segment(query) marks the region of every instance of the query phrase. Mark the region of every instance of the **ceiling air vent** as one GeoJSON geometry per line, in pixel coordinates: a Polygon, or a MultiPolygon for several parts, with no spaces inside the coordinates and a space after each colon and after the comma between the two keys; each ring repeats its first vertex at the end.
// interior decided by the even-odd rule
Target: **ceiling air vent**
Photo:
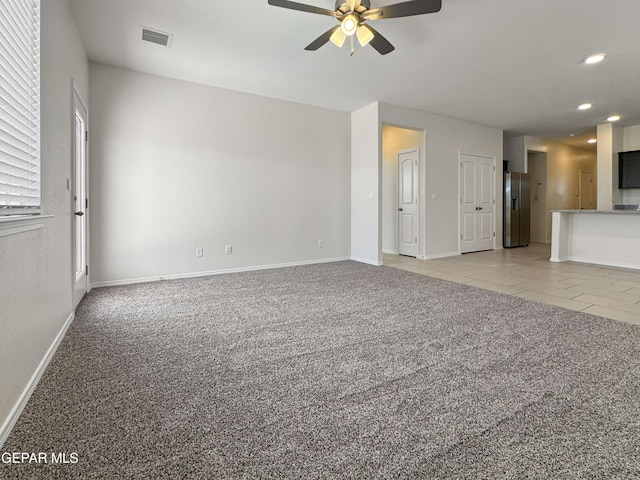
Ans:
{"type": "Polygon", "coordinates": [[[167,33],[162,32],[145,27],[141,27],[142,33],[142,40],[157,44],[164,46],[170,46],[172,35],[167,33]]]}

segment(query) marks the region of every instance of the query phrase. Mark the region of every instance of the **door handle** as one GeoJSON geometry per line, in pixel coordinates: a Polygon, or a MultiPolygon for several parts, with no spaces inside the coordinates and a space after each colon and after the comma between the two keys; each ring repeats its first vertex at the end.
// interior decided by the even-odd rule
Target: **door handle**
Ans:
{"type": "Polygon", "coordinates": [[[403,208],[398,208],[398,211],[403,211],[403,208]]]}
{"type": "Polygon", "coordinates": [[[74,215],[79,216],[83,216],[84,214],[84,212],[80,211],[76,212],[75,211],[74,215]]]}
{"type": "Polygon", "coordinates": [[[483,207],[475,207],[476,211],[483,210],[483,207]]]}

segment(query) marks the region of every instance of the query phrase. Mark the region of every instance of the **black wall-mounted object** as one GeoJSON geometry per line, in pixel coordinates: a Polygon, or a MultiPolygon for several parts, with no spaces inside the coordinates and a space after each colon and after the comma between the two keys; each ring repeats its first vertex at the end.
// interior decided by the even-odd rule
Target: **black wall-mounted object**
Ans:
{"type": "Polygon", "coordinates": [[[625,189],[640,188],[640,150],[635,151],[621,152],[619,154],[619,189],[625,189]]]}

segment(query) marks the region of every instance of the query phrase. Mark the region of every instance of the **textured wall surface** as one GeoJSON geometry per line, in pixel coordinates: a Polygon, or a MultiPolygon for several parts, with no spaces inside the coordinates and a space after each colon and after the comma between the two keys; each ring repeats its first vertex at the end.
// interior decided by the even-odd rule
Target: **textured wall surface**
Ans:
{"type": "Polygon", "coordinates": [[[41,21],[41,78],[42,198],[42,213],[53,217],[46,220],[44,229],[0,237],[0,385],[0,424],[6,419],[65,322],[72,313],[71,206],[70,192],[66,188],[67,178],[71,177],[71,131],[72,78],[83,98],[88,99],[89,76],[86,55],[70,13],[66,0],[42,0],[41,21]]]}
{"type": "Polygon", "coordinates": [[[92,203],[91,230],[91,252],[92,282],[106,283],[298,262],[348,257],[349,253],[349,177],[350,137],[349,114],[161,77],[91,63],[91,161],[90,184],[92,203]],[[203,257],[196,257],[195,248],[203,248],[203,257]],[[232,255],[225,254],[226,245],[232,246],[232,255]],[[324,241],[324,247],[318,248],[319,239],[324,241]]]}

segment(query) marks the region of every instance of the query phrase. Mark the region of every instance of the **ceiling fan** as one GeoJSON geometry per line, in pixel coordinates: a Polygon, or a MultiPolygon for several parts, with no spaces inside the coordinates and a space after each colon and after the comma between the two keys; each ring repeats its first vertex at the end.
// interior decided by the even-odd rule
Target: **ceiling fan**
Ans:
{"type": "Polygon", "coordinates": [[[401,3],[370,9],[370,0],[336,0],[335,10],[331,10],[286,0],[268,0],[268,4],[284,8],[334,17],[341,23],[325,32],[307,46],[305,50],[315,51],[329,41],[341,48],[345,41],[349,37],[351,46],[351,56],[354,52],[354,35],[362,46],[369,44],[382,55],[392,52],[395,48],[390,42],[366,22],[376,20],[434,13],[440,11],[442,4],[442,0],[412,0],[401,3]]]}

